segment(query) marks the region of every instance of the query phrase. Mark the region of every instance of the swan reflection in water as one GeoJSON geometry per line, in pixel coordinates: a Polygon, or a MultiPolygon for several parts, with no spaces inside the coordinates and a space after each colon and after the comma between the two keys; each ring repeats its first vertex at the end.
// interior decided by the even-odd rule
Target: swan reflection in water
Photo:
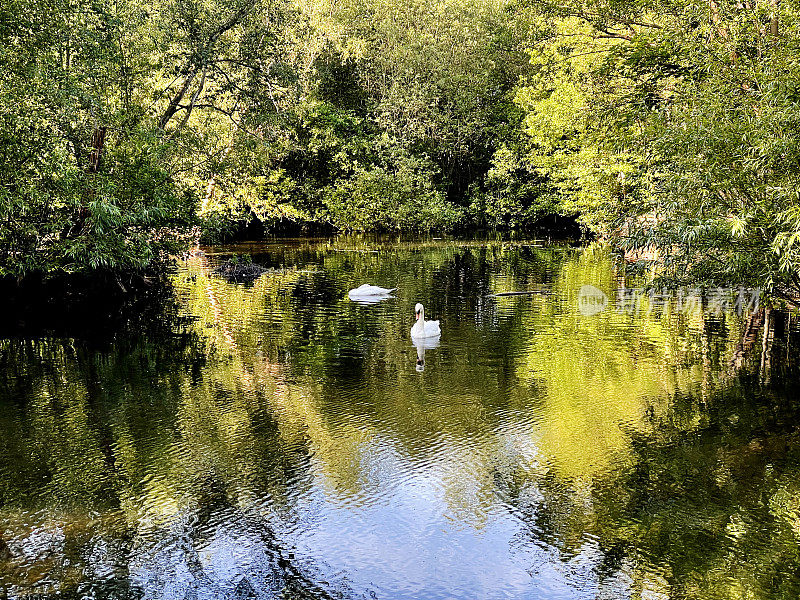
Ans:
{"type": "Polygon", "coordinates": [[[423,372],[425,368],[425,354],[426,350],[436,348],[440,345],[440,336],[438,335],[434,337],[418,338],[412,338],[412,342],[417,351],[416,370],[418,372],[423,372]]]}

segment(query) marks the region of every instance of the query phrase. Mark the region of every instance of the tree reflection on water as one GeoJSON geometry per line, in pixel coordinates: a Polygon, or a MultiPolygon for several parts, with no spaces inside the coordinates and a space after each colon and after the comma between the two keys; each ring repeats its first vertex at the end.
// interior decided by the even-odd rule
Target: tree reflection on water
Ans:
{"type": "Polygon", "coordinates": [[[752,322],[733,313],[688,315],[667,309],[630,314],[609,310],[587,318],[578,312],[577,291],[587,282],[613,297],[622,267],[601,248],[577,249],[501,243],[390,246],[376,253],[335,251],[360,248],[341,242],[256,247],[255,260],[272,269],[250,285],[228,283],[210,274],[216,257],[194,256],[174,276],[175,300],[148,326],[117,332],[103,345],[73,337],[8,338],[0,342],[0,428],[0,587],[8,597],[196,598],[455,597],[570,597],[783,597],[797,594],[800,497],[794,381],[783,358],[793,331],[790,321],[770,337],[771,385],[765,387],[763,349],[738,355],[752,322]],[[424,372],[416,372],[417,351],[407,336],[417,300],[442,319],[442,344],[426,351],[424,372]],[[400,287],[396,299],[365,307],[348,301],[345,293],[363,281],[400,287]],[[493,292],[533,290],[528,296],[491,297],[493,292]]]}

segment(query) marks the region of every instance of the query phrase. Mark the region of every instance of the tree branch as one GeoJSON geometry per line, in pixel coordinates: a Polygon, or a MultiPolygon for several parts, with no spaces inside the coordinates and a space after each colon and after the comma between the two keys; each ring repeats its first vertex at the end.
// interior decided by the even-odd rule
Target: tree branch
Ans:
{"type": "Polygon", "coordinates": [[[197,72],[196,67],[192,67],[185,79],[183,85],[176,95],[173,97],[163,115],[159,120],[159,128],[164,129],[167,124],[177,111],[180,103],[187,91],[197,72]]]}
{"type": "Polygon", "coordinates": [[[207,65],[204,65],[203,68],[200,81],[197,89],[193,95],[187,108],[186,113],[175,131],[178,132],[186,125],[197,100],[202,92],[205,85],[207,69],[207,65]]]}

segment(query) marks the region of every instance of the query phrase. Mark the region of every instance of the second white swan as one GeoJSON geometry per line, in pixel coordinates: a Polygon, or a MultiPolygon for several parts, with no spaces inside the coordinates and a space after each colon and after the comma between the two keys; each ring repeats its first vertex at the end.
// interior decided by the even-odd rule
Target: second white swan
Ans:
{"type": "Polygon", "coordinates": [[[396,290],[398,288],[385,288],[368,284],[362,284],[362,285],[349,291],[349,296],[375,296],[386,295],[396,290]]]}
{"type": "Polygon", "coordinates": [[[429,338],[439,336],[441,332],[438,320],[434,321],[425,321],[424,314],[424,308],[421,303],[417,303],[415,307],[416,323],[412,326],[410,334],[412,338],[429,338]]]}
{"type": "Polygon", "coordinates": [[[350,290],[348,294],[349,299],[360,304],[374,304],[386,299],[395,298],[389,294],[398,288],[384,288],[368,284],[364,284],[355,289],[350,290]]]}

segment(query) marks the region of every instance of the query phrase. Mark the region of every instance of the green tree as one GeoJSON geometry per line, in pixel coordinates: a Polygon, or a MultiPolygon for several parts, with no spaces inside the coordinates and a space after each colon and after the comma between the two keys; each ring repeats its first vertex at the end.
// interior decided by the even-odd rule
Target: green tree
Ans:
{"type": "Polygon", "coordinates": [[[191,198],[174,185],[167,168],[172,149],[145,110],[147,98],[141,96],[141,79],[147,63],[140,37],[147,22],[143,7],[130,3],[97,2],[87,6],[65,1],[49,3],[8,2],[0,10],[0,66],[5,74],[0,86],[2,168],[0,168],[0,275],[19,277],[32,273],[72,272],[103,269],[140,270],[177,247],[191,211],[191,198]]]}
{"type": "Polygon", "coordinates": [[[796,89],[798,80],[796,8],[764,3],[625,2],[537,4],[541,15],[555,16],[550,34],[542,37],[531,53],[538,77],[520,92],[519,99],[527,111],[526,124],[533,144],[532,163],[558,186],[568,208],[576,208],[595,230],[616,239],[624,249],[673,283],[741,283],[760,286],[781,297],[798,295],[798,208],[796,195],[798,168],[796,89]]]}

